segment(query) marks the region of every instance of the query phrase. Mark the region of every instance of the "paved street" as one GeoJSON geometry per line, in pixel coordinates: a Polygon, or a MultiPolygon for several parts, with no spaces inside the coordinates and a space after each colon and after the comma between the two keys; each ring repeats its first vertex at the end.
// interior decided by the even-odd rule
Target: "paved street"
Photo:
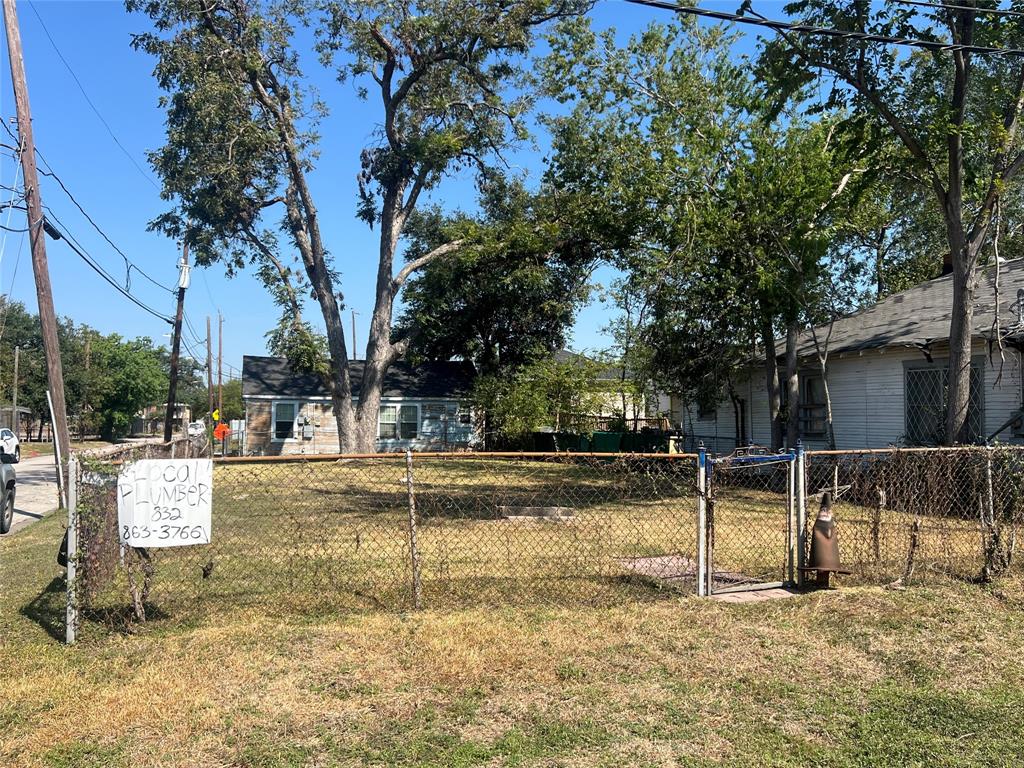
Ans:
{"type": "Polygon", "coordinates": [[[17,475],[15,514],[11,533],[15,533],[20,529],[42,518],[44,514],[57,508],[57,499],[56,472],[52,455],[24,459],[14,467],[17,475]]]}

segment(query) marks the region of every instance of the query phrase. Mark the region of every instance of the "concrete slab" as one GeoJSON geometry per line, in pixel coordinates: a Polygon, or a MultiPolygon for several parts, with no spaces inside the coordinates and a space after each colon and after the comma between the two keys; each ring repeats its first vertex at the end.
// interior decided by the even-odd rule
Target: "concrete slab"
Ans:
{"type": "Polygon", "coordinates": [[[792,597],[800,594],[796,590],[781,588],[773,588],[769,589],[753,590],[712,595],[710,599],[715,601],[732,604],[742,604],[764,602],[792,597]]]}

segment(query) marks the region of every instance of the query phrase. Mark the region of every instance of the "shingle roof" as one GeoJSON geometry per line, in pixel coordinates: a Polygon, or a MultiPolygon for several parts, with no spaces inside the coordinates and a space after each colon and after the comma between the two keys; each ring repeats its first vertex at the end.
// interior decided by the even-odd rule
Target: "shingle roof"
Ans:
{"type": "MultiPolygon", "coordinates": [[[[952,299],[952,275],[947,275],[923,283],[900,293],[894,294],[859,312],[836,320],[828,345],[830,353],[894,346],[908,346],[948,340],[952,299]]],[[[1018,313],[1010,308],[1017,300],[1017,291],[1024,288],[1024,257],[1001,264],[999,272],[999,310],[1000,328],[1004,330],[1017,327],[1018,313]]],[[[993,321],[995,267],[990,267],[981,271],[975,296],[973,330],[975,337],[987,337],[991,332],[993,321]]],[[[801,356],[814,354],[813,338],[809,330],[800,334],[799,351],[801,356]]],[[[823,342],[828,326],[817,328],[819,341],[823,342]]]]}
{"type": "MultiPolygon", "coordinates": [[[[556,350],[553,356],[556,362],[561,363],[576,363],[583,365],[588,363],[592,364],[598,362],[584,355],[564,349],[556,350]]],[[[599,381],[617,381],[621,379],[621,368],[610,365],[600,367],[596,372],[595,378],[599,381]]],[[[627,379],[633,378],[627,371],[627,379]]]]}
{"type": "MultiPolygon", "coordinates": [[[[385,377],[382,397],[450,398],[457,399],[469,395],[475,371],[470,363],[452,361],[425,363],[414,366],[406,362],[398,362],[392,365],[385,377]]],[[[329,392],[318,375],[297,373],[290,368],[287,359],[279,357],[245,355],[243,359],[242,374],[243,397],[272,396],[304,398],[329,396],[329,392]]],[[[349,369],[354,397],[359,397],[365,361],[349,361],[349,369]]]]}

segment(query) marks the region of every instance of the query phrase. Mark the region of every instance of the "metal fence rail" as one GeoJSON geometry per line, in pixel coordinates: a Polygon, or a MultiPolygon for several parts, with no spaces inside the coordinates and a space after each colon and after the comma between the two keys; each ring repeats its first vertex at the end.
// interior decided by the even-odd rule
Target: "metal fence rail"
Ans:
{"type": "Polygon", "coordinates": [[[122,548],[117,536],[114,477],[129,462],[197,448],[181,445],[132,447],[112,455],[76,457],[69,517],[78,549],[69,567],[69,639],[80,621],[87,630],[122,629],[144,620],[240,611],[309,613],[538,603],[602,605],[696,593],[700,565],[698,515],[710,520],[715,590],[746,581],[790,581],[795,558],[791,550],[813,520],[823,493],[831,492],[843,559],[857,583],[877,583],[942,576],[973,579],[994,576],[1014,564],[1017,531],[1024,522],[1024,450],[1018,448],[816,452],[801,455],[788,475],[783,466],[715,460],[709,486],[698,472],[697,456],[686,454],[440,454],[234,458],[215,461],[211,544],[167,549],[122,548]]]}

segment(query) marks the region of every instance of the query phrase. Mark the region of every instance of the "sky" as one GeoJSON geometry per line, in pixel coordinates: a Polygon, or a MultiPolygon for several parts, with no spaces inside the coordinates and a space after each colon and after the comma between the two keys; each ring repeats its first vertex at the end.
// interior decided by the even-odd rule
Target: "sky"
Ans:
{"type": "MultiPolygon", "coordinates": [[[[41,178],[42,199],[55,218],[103,268],[125,286],[125,262],[104,236],[158,283],[173,288],[177,281],[178,244],[146,228],[151,219],[167,209],[145,155],[163,144],[163,114],[157,103],[161,94],[152,76],[153,59],[130,48],[132,34],[148,30],[147,18],[127,14],[122,3],[111,0],[18,0],[18,10],[37,149],[74,198],[69,197],[52,177],[41,178]],[[100,233],[79,210],[74,201],[97,223],[100,233]]],[[[338,84],[332,73],[307,60],[305,70],[331,111],[321,125],[321,157],[309,180],[322,218],[323,235],[341,276],[347,335],[355,312],[357,353],[362,356],[373,297],[377,235],[355,217],[358,159],[379,121],[378,105],[358,99],[353,84],[338,84]]],[[[223,315],[224,376],[238,375],[243,354],[265,354],[265,333],[275,325],[279,312],[259,283],[246,272],[229,279],[220,265],[194,269],[187,295],[183,355],[205,359],[206,317],[212,317],[214,356],[217,352],[217,315],[223,315]]],[[[48,240],[47,248],[56,312],[101,331],[129,337],[146,336],[169,347],[171,325],[135,306],[94,273],[64,242],[48,240]]],[[[36,298],[27,236],[4,231],[0,256],[0,291],[36,312],[36,298]]],[[[615,27],[623,38],[656,20],[669,22],[669,13],[612,0],[604,0],[591,12],[595,29],[615,27]]],[[[602,330],[613,317],[613,308],[596,301],[581,311],[572,333],[572,348],[593,351],[611,346],[602,330]]],[[[167,316],[173,316],[175,295],[132,270],[129,290],[146,304],[167,316]]],[[[429,199],[447,208],[474,208],[472,180],[464,177],[444,182],[429,199]]],[[[4,38],[0,63],[0,117],[13,128],[14,104],[4,38]]],[[[521,147],[514,159],[535,182],[542,171],[543,139],[537,147],[521,147]]],[[[21,184],[20,170],[10,156],[0,159],[0,196],[6,204],[12,195],[7,188],[21,184]]],[[[14,229],[25,228],[24,212],[0,209],[0,222],[14,229]]],[[[594,279],[606,284],[616,277],[610,268],[597,271],[594,279]]],[[[736,2],[714,2],[711,7],[734,11],[736,2]]],[[[319,311],[311,305],[306,319],[319,320],[319,311]]]]}

